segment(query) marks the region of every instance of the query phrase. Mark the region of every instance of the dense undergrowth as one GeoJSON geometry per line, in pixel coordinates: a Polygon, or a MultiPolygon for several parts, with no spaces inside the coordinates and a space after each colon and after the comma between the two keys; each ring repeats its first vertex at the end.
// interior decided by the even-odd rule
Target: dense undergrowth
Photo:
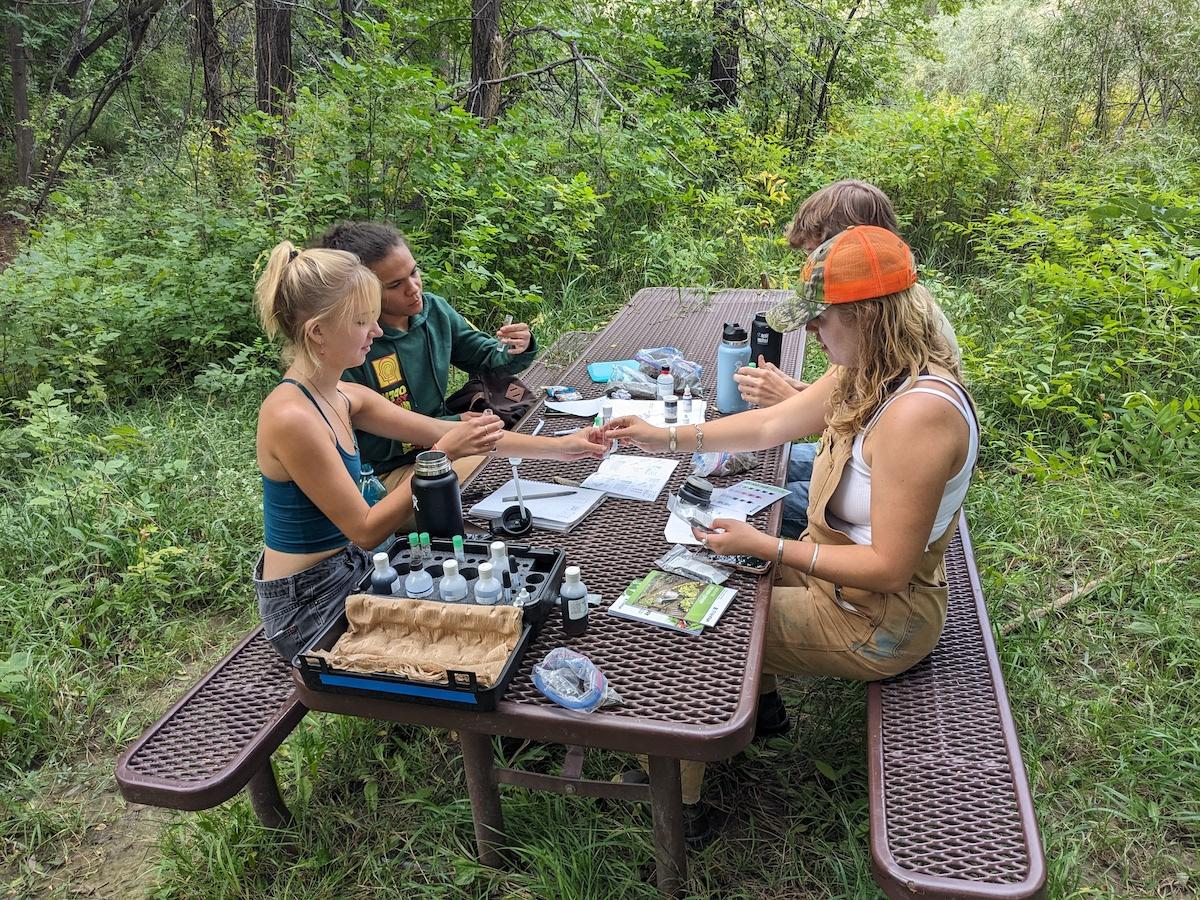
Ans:
{"type": "MultiPolygon", "coordinates": [[[[294,151],[287,172],[272,178],[258,168],[255,142],[278,125],[249,114],[232,125],[227,153],[215,155],[200,128],[184,136],[191,169],[182,174],[136,144],[114,159],[79,154],[0,281],[0,653],[0,863],[17,895],[46,887],[45,861],[69,856],[98,815],[54,802],[56,780],[89,758],[101,772],[200,666],[253,621],[248,575],[262,532],[252,443],[256,403],[276,375],[274,351],[257,337],[249,296],[261,254],[279,239],[303,240],[337,217],[391,219],[409,233],[428,284],[486,327],[508,312],[534,322],[541,339],[602,323],[642,285],[757,286],[760,272],[788,287],[799,269],[780,232],[808,191],[843,176],[874,180],[895,199],[903,227],[959,333],[968,374],[986,424],[983,460],[967,505],[1038,808],[1051,867],[1052,896],[1182,896],[1192,892],[1200,822],[1196,520],[1200,441],[1200,145],[1184,128],[1130,130],[1123,140],[1057,144],[1037,128],[1031,108],[943,94],[845,106],[807,149],[740,113],[683,106],[663,82],[573,130],[535,106],[516,106],[490,128],[465,114],[433,67],[397,62],[382,31],[371,66],[337,57],[301,88],[286,127],[294,151]],[[1090,592],[1052,616],[1025,618],[1052,598],[1100,578],[1090,592]]],[[[167,830],[158,890],[168,896],[352,895],[369,883],[384,895],[601,897],[648,894],[648,823],[619,810],[515,794],[505,800],[520,843],[513,873],[490,873],[472,863],[469,811],[458,788],[460,761],[443,734],[312,718],[283,749],[282,774],[301,820],[286,837],[257,828],[242,800],[167,830]]],[[[874,896],[866,856],[861,689],[816,682],[791,689],[802,727],[716,773],[710,798],[729,814],[727,836],[694,862],[696,894],[719,896],[874,896]]],[[[600,756],[595,774],[616,771],[622,761],[600,756]]]]}

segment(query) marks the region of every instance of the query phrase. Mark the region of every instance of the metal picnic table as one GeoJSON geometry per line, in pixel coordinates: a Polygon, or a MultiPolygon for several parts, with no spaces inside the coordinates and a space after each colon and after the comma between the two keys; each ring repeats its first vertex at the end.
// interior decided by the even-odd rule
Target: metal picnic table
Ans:
{"type": "MultiPolygon", "coordinates": [[[[564,549],[569,564],[579,565],[590,590],[602,594],[604,605],[593,612],[585,635],[566,638],[555,615],[551,614],[494,713],[312,691],[294,674],[300,701],[313,710],[454,729],[459,734],[480,862],[498,867],[506,842],[498,785],[504,783],[565,794],[651,801],[658,885],[665,894],[679,894],[686,874],[679,759],[713,761],[729,758],[748,746],[753,734],[771,578],[736,573],[727,583],[739,593],[718,624],[695,636],[608,615],[603,610],[635,579],[643,576],[669,547],[662,534],[668,518],[664,492],[654,504],[610,497],[569,534],[536,530],[521,543],[564,549]],[[590,657],[621,695],[624,704],[589,714],[564,710],[542,696],[532,684],[531,667],[555,646],[568,646],[590,657]],[[562,776],[550,775],[495,766],[490,734],[568,745],[562,776]],[[581,779],[583,746],[649,755],[649,786],[581,779]]],[[[739,321],[748,328],[753,316],[787,296],[786,292],[758,290],[705,291],[673,288],[646,288],[638,294],[557,379],[580,388],[586,397],[600,395],[604,386],[591,384],[585,371],[589,362],[630,358],[641,348],[670,345],[704,366],[702,384],[709,403],[708,418],[715,416],[716,352],[722,322],[739,321]]],[[[548,480],[557,475],[579,481],[595,470],[596,462],[524,461],[521,478],[548,480]]],[[[786,471],[786,446],[760,452],[758,469],[732,478],[713,478],[720,486],[745,478],[780,484],[786,471]]],[[[505,458],[491,459],[464,485],[464,491],[488,493],[507,481],[511,473],[505,458]]],[[[793,372],[804,351],[802,332],[784,336],[782,369],[793,372]]],[[[776,503],[749,521],[774,533],[779,527],[783,504],[776,503]]],[[[683,454],[666,490],[676,490],[692,468],[683,454]]],[[[518,428],[528,433],[545,411],[539,402],[518,428]]],[[[581,421],[565,417],[548,420],[568,427],[581,421]]]]}

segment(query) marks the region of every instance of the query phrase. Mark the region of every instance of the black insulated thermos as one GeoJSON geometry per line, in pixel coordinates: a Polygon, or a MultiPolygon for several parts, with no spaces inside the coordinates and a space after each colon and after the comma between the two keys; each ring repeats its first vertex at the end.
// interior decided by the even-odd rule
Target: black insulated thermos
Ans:
{"type": "Polygon", "coordinates": [[[458,479],[446,454],[441,451],[430,450],[419,453],[415,461],[415,471],[412,480],[413,502],[417,531],[427,532],[432,536],[448,538],[465,533],[458,479]]]}
{"type": "Polygon", "coordinates": [[[779,367],[781,363],[782,345],[782,333],[771,329],[766,320],[766,315],[763,311],[755,315],[751,328],[750,339],[751,361],[757,364],[760,355],[764,358],[765,362],[779,367]]]}

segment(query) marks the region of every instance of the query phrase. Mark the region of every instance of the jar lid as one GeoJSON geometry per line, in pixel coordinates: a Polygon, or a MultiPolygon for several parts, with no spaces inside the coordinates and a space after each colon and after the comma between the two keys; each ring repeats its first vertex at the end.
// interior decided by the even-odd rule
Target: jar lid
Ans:
{"type": "Polygon", "coordinates": [[[679,492],[680,498],[696,506],[709,506],[714,488],[711,482],[697,475],[691,475],[686,479],[679,492]]]}
{"type": "Polygon", "coordinates": [[[427,450],[416,455],[415,462],[415,475],[425,477],[431,477],[445,474],[451,471],[452,467],[451,462],[448,457],[443,451],[427,450]]]}
{"type": "Polygon", "coordinates": [[[738,322],[724,324],[723,331],[723,340],[727,342],[739,342],[748,340],[747,332],[738,322]]]}

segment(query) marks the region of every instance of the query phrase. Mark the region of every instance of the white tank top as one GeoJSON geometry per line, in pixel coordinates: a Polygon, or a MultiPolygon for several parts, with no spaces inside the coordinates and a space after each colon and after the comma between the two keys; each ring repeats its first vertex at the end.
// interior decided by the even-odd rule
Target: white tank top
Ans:
{"type": "Polygon", "coordinates": [[[965,497],[978,452],[979,442],[978,424],[964,390],[952,380],[932,375],[921,375],[914,380],[918,386],[902,388],[885,401],[854,439],[851,454],[838,485],[828,502],[826,516],[829,525],[847,534],[855,544],[868,545],[872,543],[870,510],[871,492],[871,471],[863,457],[862,449],[865,438],[888,406],[902,396],[919,393],[931,394],[942,398],[953,405],[963,416],[969,427],[969,445],[966,459],[961,469],[947,481],[927,543],[926,548],[946,531],[965,497]],[[920,387],[919,382],[936,380],[954,390],[955,397],[930,387],[920,387]]]}

